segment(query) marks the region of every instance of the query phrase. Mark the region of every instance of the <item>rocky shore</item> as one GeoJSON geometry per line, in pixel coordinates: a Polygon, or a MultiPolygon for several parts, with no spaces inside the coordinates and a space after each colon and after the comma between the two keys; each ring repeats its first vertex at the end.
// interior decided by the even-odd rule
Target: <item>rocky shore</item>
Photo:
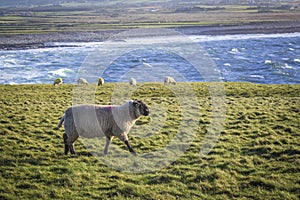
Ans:
{"type": "MultiPolygon", "coordinates": [[[[0,49],[10,50],[14,49],[18,49],[41,48],[62,45],[54,43],[59,42],[99,42],[107,39],[124,30],[104,30],[106,31],[80,32],[64,32],[54,33],[36,34],[32,34],[12,35],[0,36],[0,49]]],[[[300,32],[300,22],[268,22],[270,23],[252,24],[233,26],[197,26],[179,27],[174,29],[184,34],[189,35],[216,35],[239,34],[262,34],[283,33],[287,33],[300,32]]]]}

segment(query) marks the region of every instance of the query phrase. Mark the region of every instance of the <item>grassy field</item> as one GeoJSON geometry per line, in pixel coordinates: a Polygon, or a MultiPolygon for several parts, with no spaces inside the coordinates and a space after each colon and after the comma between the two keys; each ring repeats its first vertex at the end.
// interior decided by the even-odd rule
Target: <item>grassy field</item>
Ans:
{"type": "MultiPolygon", "coordinates": [[[[199,152],[204,138],[210,124],[212,108],[207,83],[192,83],[199,105],[199,121],[196,135],[185,153],[169,166],[145,173],[123,172],[107,166],[105,162],[99,160],[90,154],[80,140],[75,143],[77,154],[73,156],[63,154],[63,128],[56,129],[57,122],[67,107],[72,106],[73,85],[64,85],[60,87],[55,87],[51,85],[18,85],[14,86],[0,85],[0,186],[0,199],[122,199],[258,199],[300,199],[300,187],[300,85],[260,85],[245,83],[225,83],[226,103],[226,117],[225,124],[217,143],[207,156],[200,157],[199,152]]],[[[169,141],[176,133],[181,117],[177,96],[161,84],[145,84],[139,86],[130,97],[141,99],[148,104],[151,110],[151,115],[140,119],[129,136],[132,145],[138,154],[154,151],[167,145],[169,141]],[[166,119],[162,128],[154,135],[150,137],[137,137],[140,127],[148,123],[156,117],[155,105],[160,105],[166,112],[166,119]]],[[[96,90],[96,103],[103,104],[109,104],[116,84],[110,83],[96,90]]],[[[128,153],[124,145],[116,139],[112,143],[120,148],[123,152],[128,153]]],[[[183,89],[184,85],[179,83],[176,87],[183,89]]],[[[97,147],[100,151],[100,157],[104,147],[97,147]]],[[[110,156],[102,158],[110,160],[110,156]]],[[[111,149],[110,154],[115,150],[111,149]]]]}
{"type": "Polygon", "coordinates": [[[282,9],[279,4],[273,7],[269,6],[265,7],[259,6],[235,5],[228,6],[205,6],[200,3],[195,2],[175,3],[160,2],[144,3],[140,2],[134,3],[127,3],[124,1],[120,3],[78,4],[67,4],[52,6],[6,8],[0,8],[0,35],[25,34],[36,34],[47,33],[68,32],[122,30],[130,28],[146,28],[151,27],[164,28],[194,26],[207,26],[240,25],[255,23],[282,22],[286,23],[293,22],[298,22],[300,18],[300,9],[288,10],[290,9],[282,9]]]}

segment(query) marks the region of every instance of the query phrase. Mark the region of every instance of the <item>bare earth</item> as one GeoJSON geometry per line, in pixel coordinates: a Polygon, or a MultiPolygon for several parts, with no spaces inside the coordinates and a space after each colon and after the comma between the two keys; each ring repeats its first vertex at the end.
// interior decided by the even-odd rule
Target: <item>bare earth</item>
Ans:
{"type": "MultiPolygon", "coordinates": [[[[75,32],[57,33],[35,34],[12,35],[10,36],[0,36],[0,49],[10,50],[11,49],[45,48],[46,47],[57,46],[57,44],[52,44],[55,42],[97,42],[106,40],[118,33],[125,30],[114,30],[112,31],[109,30],[105,31],[75,32]]],[[[266,23],[234,26],[197,26],[179,27],[174,29],[184,34],[189,35],[216,35],[239,34],[261,34],[284,33],[289,33],[300,32],[300,24],[299,20],[294,22],[270,22],[266,23]]]]}

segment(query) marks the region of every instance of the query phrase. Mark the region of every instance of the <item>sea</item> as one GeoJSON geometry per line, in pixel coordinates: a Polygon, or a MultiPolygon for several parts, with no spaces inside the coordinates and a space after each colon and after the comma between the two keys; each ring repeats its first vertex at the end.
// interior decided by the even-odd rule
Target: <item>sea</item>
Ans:
{"type": "Polygon", "coordinates": [[[68,43],[52,43],[46,44],[45,48],[16,50],[0,50],[0,84],[52,84],[56,78],[62,78],[64,83],[75,84],[78,78],[85,78],[89,82],[97,82],[99,77],[103,77],[106,82],[127,82],[132,76],[139,82],[163,82],[165,76],[173,76],[177,81],[192,82],[220,81],[225,82],[246,82],[266,84],[300,84],[300,33],[287,33],[285,34],[252,34],[230,35],[193,35],[186,36],[180,35],[179,39],[175,37],[167,39],[162,38],[153,42],[147,38],[140,38],[131,45],[131,39],[113,40],[108,42],[68,43]],[[181,43],[186,41],[190,45],[185,45],[181,43]]]}

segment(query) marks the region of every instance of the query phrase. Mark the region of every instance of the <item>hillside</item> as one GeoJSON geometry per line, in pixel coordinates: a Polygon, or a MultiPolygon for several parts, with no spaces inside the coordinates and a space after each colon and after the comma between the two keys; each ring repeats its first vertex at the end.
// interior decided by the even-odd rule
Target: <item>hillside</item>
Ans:
{"type": "MultiPolygon", "coordinates": [[[[74,144],[78,154],[72,156],[63,154],[63,129],[56,128],[59,119],[67,107],[72,106],[73,85],[64,85],[60,87],[55,87],[51,85],[18,85],[14,86],[0,85],[0,160],[0,199],[76,199],[167,199],[299,199],[300,189],[300,128],[299,124],[300,102],[300,85],[260,85],[245,83],[225,83],[226,107],[225,125],[216,144],[207,155],[200,157],[199,153],[211,122],[212,106],[207,83],[191,83],[199,105],[199,121],[196,134],[184,153],[176,158],[169,166],[153,168],[149,172],[138,173],[138,167],[148,163],[136,162],[143,154],[164,148],[172,138],[177,137],[178,125],[184,115],[193,116],[188,113],[180,113],[181,107],[178,103],[178,96],[160,84],[149,83],[138,86],[129,98],[141,99],[149,105],[151,112],[150,116],[139,120],[129,136],[132,145],[138,154],[137,158],[131,157],[124,144],[116,139],[112,142],[125,156],[120,158],[135,162],[135,171],[126,172],[122,170],[126,163],[121,164],[119,169],[108,165],[114,158],[114,147],[107,157],[103,157],[103,146],[95,146],[94,152],[100,159],[91,155],[81,139],[74,144]],[[165,121],[159,120],[163,125],[150,136],[146,132],[142,132],[144,126],[156,120],[160,111],[165,112],[165,121]]],[[[101,104],[109,104],[116,85],[111,83],[97,88],[95,102],[101,104]]],[[[185,90],[184,84],[180,83],[174,87],[181,91],[185,90]]],[[[192,127],[186,127],[187,134],[192,127]]]]}

